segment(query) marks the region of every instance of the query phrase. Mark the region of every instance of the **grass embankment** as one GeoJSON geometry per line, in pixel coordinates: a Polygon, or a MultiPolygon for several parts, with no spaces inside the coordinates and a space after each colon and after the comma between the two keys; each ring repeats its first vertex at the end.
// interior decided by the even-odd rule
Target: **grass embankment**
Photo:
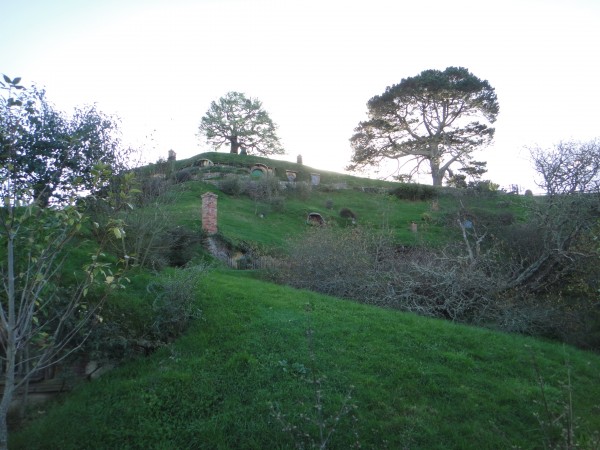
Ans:
{"type": "Polygon", "coordinates": [[[182,338],[148,358],[131,362],[96,382],[83,386],[23,431],[11,437],[11,448],[43,449],[143,449],[288,449],[300,442],[321,444],[319,422],[327,432],[340,409],[344,410],[326,448],[347,449],[359,442],[363,448],[461,449],[534,448],[543,448],[544,436],[534,415],[542,410],[542,398],[532,359],[536,360],[546,386],[545,395],[554,414],[562,413],[567,393],[562,386],[568,380],[566,362],[570,365],[574,413],[580,425],[579,434],[599,429],[600,359],[597,355],[543,341],[478,329],[358,304],[262,282],[242,272],[212,272],[198,296],[204,315],[182,338]],[[276,417],[278,413],[299,432],[283,431],[284,426],[276,417]],[[316,406],[322,407],[322,419],[316,406]]]}
{"type": "MultiPolygon", "coordinates": [[[[398,244],[411,245],[422,243],[438,246],[461,238],[456,223],[458,211],[471,212],[489,223],[491,229],[511,217],[510,222],[522,220],[526,198],[518,196],[461,196],[443,195],[437,200],[438,208],[432,210],[432,201],[416,201],[402,200],[386,193],[366,192],[352,188],[331,190],[324,185],[314,188],[305,198],[282,192],[283,206],[279,211],[275,209],[266,201],[255,201],[246,195],[234,196],[223,193],[213,185],[198,181],[192,181],[175,185],[171,191],[172,199],[163,207],[173,225],[181,225],[193,230],[199,230],[201,226],[200,210],[202,194],[211,191],[218,195],[218,232],[234,245],[249,245],[271,253],[285,252],[291,239],[299,238],[307,229],[306,219],[309,213],[319,213],[328,225],[344,227],[350,222],[340,216],[340,211],[345,208],[349,209],[357,216],[356,225],[374,230],[389,230],[398,244]],[[411,222],[417,223],[418,233],[411,232],[411,222]]],[[[398,184],[387,182],[388,188],[398,184]]]]}

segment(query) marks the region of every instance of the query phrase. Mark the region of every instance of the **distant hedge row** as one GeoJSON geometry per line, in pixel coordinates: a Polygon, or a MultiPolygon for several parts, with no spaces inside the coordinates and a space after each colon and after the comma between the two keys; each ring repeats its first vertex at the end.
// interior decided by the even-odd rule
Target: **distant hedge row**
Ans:
{"type": "Polygon", "coordinates": [[[400,199],[413,201],[426,200],[431,200],[438,197],[438,190],[435,186],[412,183],[403,183],[389,191],[390,194],[395,196],[400,199]]]}

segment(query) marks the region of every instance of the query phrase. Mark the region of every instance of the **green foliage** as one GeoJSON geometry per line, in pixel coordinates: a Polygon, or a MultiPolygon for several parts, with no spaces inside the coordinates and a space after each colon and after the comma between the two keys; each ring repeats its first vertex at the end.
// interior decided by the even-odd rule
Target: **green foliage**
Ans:
{"type": "MultiPolygon", "coordinates": [[[[0,169],[0,271],[2,289],[0,296],[0,360],[3,378],[0,406],[0,448],[7,449],[7,419],[9,407],[19,388],[26,386],[33,376],[67,357],[79,348],[91,322],[110,289],[123,287],[120,281],[122,273],[103,254],[101,245],[95,246],[86,264],[77,268],[75,276],[65,276],[64,264],[76,247],[72,244],[88,226],[88,218],[83,213],[76,196],[83,188],[95,192],[102,186],[109,169],[104,163],[90,164],[77,173],[77,165],[68,168],[70,177],[62,180],[63,162],[54,160],[53,150],[64,151],[63,143],[57,144],[56,136],[50,136],[41,149],[51,152],[43,155],[27,152],[37,149],[38,140],[44,141],[43,131],[46,125],[30,100],[16,101],[12,96],[15,90],[19,90],[18,79],[11,80],[6,75],[0,89],[9,99],[0,98],[0,157],[3,163],[0,169]],[[27,158],[42,164],[38,172],[22,166],[27,158]],[[60,206],[49,205],[55,188],[59,190],[60,206]],[[54,174],[52,180],[45,179],[49,169],[54,174]],[[40,188],[40,182],[49,184],[40,188]]],[[[111,234],[119,241],[124,237],[123,225],[117,218],[106,222],[106,233],[111,234]]],[[[72,145],[65,149],[83,152],[80,145],[91,145],[89,136],[82,132],[84,140],[79,142],[76,137],[68,137],[72,145]]],[[[128,259],[124,258],[120,261],[126,269],[128,259]]],[[[58,119],[52,113],[48,123],[58,119]]]]}
{"type": "Polygon", "coordinates": [[[192,320],[200,318],[201,312],[196,303],[197,292],[207,269],[205,266],[195,265],[168,273],[159,281],[148,285],[148,289],[154,297],[152,308],[154,319],[152,326],[153,337],[161,341],[167,342],[181,335],[187,328],[192,320]]]}
{"type": "Polygon", "coordinates": [[[309,199],[312,193],[312,186],[308,182],[302,181],[298,181],[290,185],[288,185],[285,191],[286,195],[296,197],[301,200],[305,201],[309,199]]]}
{"type": "Polygon", "coordinates": [[[189,181],[191,181],[198,172],[198,168],[194,167],[189,167],[177,171],[175,174],[175,182],[177,183],[181,183],[189,181]]]}
{"type": "Polygon", "coordinates": [[[353,149],[351,171],[369,165],[378,165],[382,160],[409,158],[415,161],[417,171],[422,162],[428,163],[434,185],[440,186],[451,165],[459,163],[467,167],[475,149],[491,142],[495,130],[487,125],[494,122],[499,111],[498,101],[494,89],[486,80],[481,80],[462,67],[448,67],[444,71],[427,70],[416,76],[404,79],[400,83],[387,88],[384,94],[371,98],[367,104],[369,119],[358,124],[351,139],[353,149]],[[480,122],[477,118],[486,120],[488,124],[480,122]]]}
{"type": "Polygon", "coordinates": [[[281,196],[275,196],[271,198],[270,203],[272,210],[276,212],[283,212],[285,209],[285,197],[281,196]]]}
{"type": "Polygon", "coordinates": [[[140,193],[137,204],[142,207],[153,203],[166,194],[169,188],[170,184],[168,181],[162,178],[148,177],[144,177],[141,182],[140,193]]]}
{"type": "Polygon", "coordinates": [[[117,292],[111,296],[97,316],[97,322],[83,348],[90,358],[105,359],[118,362],[143,354],[148,354],[165,345],[185,332],[191,322],[202,316],[196,300],[199,289],[208,271],[207,265],[195,265],[176,270],[168,270],[158,275],[140,271],[131,276],[131,285],[126,292],[117,292]]]}
{"type": "Polygon", "coordinates": [[[347,208],[342,208],[339,213],[340,216],[343,220],[343,224],[346,225],[352,225],[356,224],[357,217],[356,215],[351,209],[347,208]]]}
{"type": "Polygon", "coordinates": [[[438,196],[438,190],[433,186],[414,183],[401,183],[388,192],[393,195],[402,200],[417,201],[424,201],[436,199],[438,196]]]}
{"type": "Polygon", "coordinates": [[[229,144],[231,153],[236,154],[241,150],[242,154],[258,153],[262,155],[283,154],[284,152],[276,132],[277,127],[263,108],[259,100],[251,98],[246,98],[244,94],[237,92],[229,92],[217,101],[213,101],[209,109],[201,120],[198,134],[206,136],[207,142],[217,148],[224,144],[229,144]]]}
{"type": "Polygon", "coordinates": [[[237,175],[229,175],[224,178],[220,180],[218,185],[220,190],[225,193],[229,195],[238,196],[244,193],[245,187],[245,183],[243,180],[243,178],[237,175]]]}
{"type": "Polygon", "coordinates": [[[109,182],[107,177],[100,184],[92,172],[92,168],[101,163],[110,167],[113,174],[123,169],[130,151],[122,148],[119,139],[118,120],[101,112],[94,106],[76,109],[70,117],[59,111],[47,100],[45,90],[34,87],[27,89],[11,85],[10,89],[0,90],[0,133],[2,172],[11,167],[13,181],[32,189],[32,196],[44,207],[53,202],[64,202],[75,186],[80,192],[89,191],[96,193],[109,182]],[[20,89],[14,98],[16,88],[20,89]]]}

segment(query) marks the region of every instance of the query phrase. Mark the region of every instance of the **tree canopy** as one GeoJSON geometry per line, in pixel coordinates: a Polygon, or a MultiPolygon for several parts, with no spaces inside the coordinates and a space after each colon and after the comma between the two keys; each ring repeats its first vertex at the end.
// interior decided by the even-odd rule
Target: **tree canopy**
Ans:
{"type": "Polygon", "coordinates": [[[236,154],[240,151],[244,153],[256,153],[261,155],[284,154],[284,150],[276,133],[277,127],[263,108],[259,99],[246,98],[244,94],[237,92],[229,92],[218,100],[213,102],[203,118],[199,127],[199,134],[206,137],[207,143],[217,148],[225,144],[230,145],[230,152],[236,154]]]}
{"type": "Polygon", "coordinates": [[[473,151],[490,143],[495,130],[489,126],[496,120],[499,108],[494,88],[485,80],[481,80],[462,67],[448,67],[444,71],[427,70],[416,76],[404,79],[400,83],[387,88],[383,94],[371,98],[368,103],[368,120],[359,123],[350,141],[353,149],[349,171],[380,163],[385,160],[398,160],[406,158],[415,162],[415,171],[424,163],[428,163],[434,185],[440,185],[453,164],[467,165],[473,151]]]}
{"type": "MultiPolygon", "coordinates": [[[[34,87],[17,90],[13,85],[13,91],[10,96],[6,95],[8,90],[0,91],[5,94],[0,96],[0,161],[4,170],[10,167],[12,179],[18,183],[30,186],[33,190],[33,196],[41,206],[46,206],[52,201],[60,201],[66,191],[76,184],[83,190],[89,190],[92,186],[92,168],[98,163],[106,164],[116,172],[125,164],[124,159],[127,153],[121,150],[118,135],[118,123],[114,118],[99,111],[93,106],[76,109],[73,115],[69,117],[54,108],[47,99],[45,91],[34,87]]],[[[10,85],[7,81],[12,81],[6,77],[2,85],[10,85]]]]}

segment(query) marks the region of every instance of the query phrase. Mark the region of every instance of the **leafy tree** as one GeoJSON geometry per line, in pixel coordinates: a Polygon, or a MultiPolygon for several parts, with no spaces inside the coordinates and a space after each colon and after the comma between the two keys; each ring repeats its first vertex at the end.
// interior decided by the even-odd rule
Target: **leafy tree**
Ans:
{"type": "MultiPolygon", "coordinates": [[[[4,75],[4,82],[0,82],[0,87],[6,96],[1,97],[2,166],[0,172],[0,275],[2,282],[0,293],[0,375],[3,381],[0,397],[0,450],[7,449],[7,417],[9,406],[17,389],[23,387],[26,392],[29,381],[35,374],[65,357],[80,345],[79,338],[101,303],[101,297],[91,301],[88,291],[94,283],[99,281],[106,286],[115,286],[118,278],[111,272],[108,264],[101,261],[99,249],[82,271],[75,275],[76,285],[68,286],[64,283],[62,266],[68,257],[68,245],[78,234],[86,219],[77,205],[77,194],[83,188],[95,188],[106,176],[107,166],[99,165],[89,169],[89,180],[85,183],[80,177],[60,186],[63,203],[42,208],[40,198],[46,196],[46,192],[37,186],[38,178],[27,175],[19,164],[24,163],[27,148],[24,143],[31,137],[31,124],[39,118],[37,109],[14,95],[23,90],[19,78],[11,79],[4,75]]],[[[87,145],[88,135],[69,135],[69,146],[81,149],[87,145]]],[[[113,222],[109,227],[115,236],[123,236],[122,225],[113,222]]],[[[34,143],[43,144],[42,138],[34,143]]],[[[59,119],[52,114],[51,120],[59,119]]]]}
{"type": "Polygon", "coordinates": [[[428,163],[434,185],[440,185],[451,166],[456,163],[467,165],[473,151],[491,142],[495,130],[485,123],[480,123],[477,119],[484,119],[490,124],[494,122],[499,111],[499,107],[494,89],[486,80],[481,80],[462,67],[449,67],[443,71],[427,70],[414,77],[404,79],[398,84],[387,88],[383,94],[372,98],[367,104],[369,119],[359,123],[350,141],[354,151],[348,170],[356,170],[365,166],[377,164],[386,159],[397,160],[408,158],[416,163],[415,170],[419,170],[422,163],[428,163]]]}
{"type": "Polygon", "coordinates": [[[225,144],[230,144],[230,153],[256,153],[262,155],[285,154],[276,132],[277,127],[263,108],[259,99],[246,98],[244,94],[237,92],[229,92],[217,101],[213,101],[209,109],[201,120],[198,134],[206,136],[207,142],[217,148],[225,144]]]}
{"type": "MultiPolygon", "coordinates": [[[[8,98],[2,98],[2,110],[0,116],[0,159],[4,168],[11,166],[13,171],[12,175],[15,182],[32,187],[34,196],[42,207],[48,206],[52,202],[64,201],[64,192],[69,192],[76,183],[81,190],[90,190],[94,177],[91,169],[98,163],[109,165],[115,172],[124,167],[127,154],[120,149],[117,121],[97,110],[95,106],[77,109],[71,117],[67,117],[52,106],[47,100],[45,91],[35,88],[17,90],[18,84],[13,86],[13,94],[18,94],[11,99],[19,109],[10,114],[18,114],[18,133],[10,134],[8,125],[10,120],[8,98]]],[[[3,82],[9,84],[10,79],[6,77],[3,82]]]]}
{"type": "Polygon", "coordinates": [[[487,162],[473,161],[470,164],[458,170],[463,173],[457,174],[452,171],[453,170],[448,169],[448,175],[447,184],[452,187],[461,188],[475,187],[480,182],[482,175],[487,172],[486,165],[487,167],[487,162]],[[467,176],[471,179],[467,183],[467,176]]]}

